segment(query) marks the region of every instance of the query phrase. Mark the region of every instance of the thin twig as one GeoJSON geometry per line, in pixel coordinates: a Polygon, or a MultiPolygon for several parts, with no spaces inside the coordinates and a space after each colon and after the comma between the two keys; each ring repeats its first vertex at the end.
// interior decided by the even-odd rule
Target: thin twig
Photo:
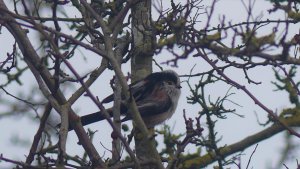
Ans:
{"type": "Polygon", "coordinates": [[[251,161],[252,157],[254,154],[258,146],[258,144],[256,144],[255,148],[251,154],[250,158],[249,159],[247,164],[246,169],[248,169],[249,166],[251,161]]]}
{"type": "Polygon", "coordinates": [[[30,165],[34,159],[34,156],[37,150],[38,145],[41,137],[42,137],[42,133],[44,130],[46,123],[47,120],[50,114],[52,108],[50,103],[48,103],[45,107],[44,113],[40,121],[40,125],[35,135],[31,146],[30,151],[26,159],[26,164],[30,165]]]}
{"type": "Polygon", "coordinates": [[[200,49],[197,49],[199,53],[205,61],[211,65],[217,72],[220,75],[230,84],[239,89],[243,90],[254,102],[256,104],[264,110],[276,121],[281,125],[288,131],[290,132],[290,134],[294,135],[300,138],[300,134],[295,131],[295,130],[291,128],[280,120],[276,114],[257,99],[246,87],[241,85],[228,77],[228,76],[223,73],[225,72],[220,71],[216,65],[216,63],[209,59],[207,55],[199,50],[200,49]]]}

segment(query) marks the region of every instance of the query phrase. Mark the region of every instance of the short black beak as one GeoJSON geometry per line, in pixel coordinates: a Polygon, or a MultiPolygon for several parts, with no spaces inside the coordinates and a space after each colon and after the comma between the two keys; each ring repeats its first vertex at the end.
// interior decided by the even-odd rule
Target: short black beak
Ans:
{"type": "Polygon", "coordinates": [[[179,85],[177,85],[177,88],[179,89],[183,88],[179,85]]]}

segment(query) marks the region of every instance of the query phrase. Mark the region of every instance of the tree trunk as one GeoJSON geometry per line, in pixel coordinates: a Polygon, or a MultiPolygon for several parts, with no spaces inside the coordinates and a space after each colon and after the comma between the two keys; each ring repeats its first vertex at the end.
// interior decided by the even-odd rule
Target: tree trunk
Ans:
{"type": "MultiPolygon", "coordinates": [[[[132,9],[132,24],[133,46],[133,56],[131,60],[131,64],[132,82],[134,82],[143,78],[152,72],[152,57],[154,52],[155,36],[151,30],[151,0],[146,0],[136,4],[132,9]]],[[[150,141],[145,138],[138,129],[138,127],[135,127],[135,136],[134,134],[135,142],[135,147],[138,158],[143,160],[149,159],[153,159],[155,155],[151,151],[151,147],[155,147],[155,140],[153,139],[150,141]]],[[[157,167],[154,165],[144,166],[148,169],[157,167]]],[[[150,134],[154,134],[154,129],[149,129],[150,134]]]]}

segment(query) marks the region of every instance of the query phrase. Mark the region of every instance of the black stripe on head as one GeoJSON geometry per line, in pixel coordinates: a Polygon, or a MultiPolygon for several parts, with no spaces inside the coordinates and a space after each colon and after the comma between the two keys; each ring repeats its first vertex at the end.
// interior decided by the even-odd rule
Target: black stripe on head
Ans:
{"type": "Polygon", "coordinates": [[[150,82],[165,81],[171,81],[175,83],[175,84],[179,83],[178,80],[179,80],[177,74],[171,70],[165,70],[167,71],[157,72],[153,73],[149,75],[145,78],[145,80],[149,80],[150,82]]]}

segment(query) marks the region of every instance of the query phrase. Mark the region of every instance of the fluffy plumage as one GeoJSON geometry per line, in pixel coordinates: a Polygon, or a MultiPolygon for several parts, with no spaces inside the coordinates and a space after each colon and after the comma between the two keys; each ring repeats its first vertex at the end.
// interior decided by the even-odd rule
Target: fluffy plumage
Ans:
{"type": "MultiPolygon", "coordinates": [[[[178,101],[180,94],[180,80],[176,72],[169,70],[153,73],[149,75],[144,79],[130,85],[130,90],[132,95],[136,102],[139,111],[147,127],[152,127],[163,122],[172,116],[176,109],[178,101]]],[[[81,117],[81,122],[83,126],[105,119],[104,115],[100,111],[87,115],[81,117]]],[[[129,113],[124,100],[122,100],[120,110],[121,114],[125,116],[122,120],[123,121],[131,120],[130,113],[129,113]]],[[[114,101],[113,95],[110,95],[103,100],[102,103],[108,103],[114,101]]],[[[112,108],[106,109],[112,117],[112,108]]],[[[72,126],[68,129],[72,130],[72,126]]]]}

